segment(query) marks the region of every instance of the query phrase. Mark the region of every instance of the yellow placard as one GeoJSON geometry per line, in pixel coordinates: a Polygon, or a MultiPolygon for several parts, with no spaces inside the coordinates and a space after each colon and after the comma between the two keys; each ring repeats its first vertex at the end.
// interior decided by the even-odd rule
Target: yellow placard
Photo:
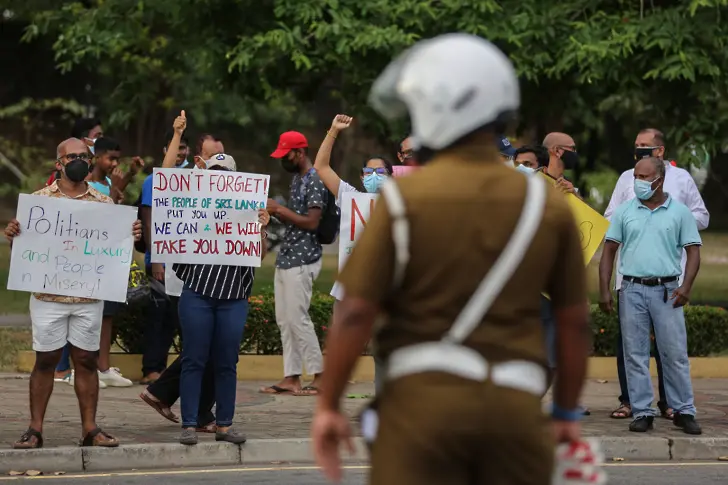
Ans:
{"type": "MultiPolygon", "coordinates": [[[[610,222],[581,199],[573,194],[566,194],[567,201],[570,206],[580,232],[582,250],[584,255],[585,265],[589,264],[605,236],[610,222]]],[[[552,184],[556,184],[556,180],[543,172],[539,172],[552,184]]]]}

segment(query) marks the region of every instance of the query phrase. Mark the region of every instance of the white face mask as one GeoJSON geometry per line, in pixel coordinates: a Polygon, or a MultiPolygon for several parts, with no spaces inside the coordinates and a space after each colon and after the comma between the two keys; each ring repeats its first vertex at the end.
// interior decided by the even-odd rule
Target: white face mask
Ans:
{"type": "Polygon", "coordinates": [[[92,139],[87,137],[85,139],[91,142],[93,144],[89,147],[89,151],[90,151],[92,155],[95,155],[95,143],[97,140],[97,138],[92,139]]]}
{"type": "Polygon", "coordinates": [[[520,164],[516,166],[516,170],[517,170],[523,173],[528,174],[534,173],[535,171],[534,169],[526,166],[522,164],[520,164]]]}

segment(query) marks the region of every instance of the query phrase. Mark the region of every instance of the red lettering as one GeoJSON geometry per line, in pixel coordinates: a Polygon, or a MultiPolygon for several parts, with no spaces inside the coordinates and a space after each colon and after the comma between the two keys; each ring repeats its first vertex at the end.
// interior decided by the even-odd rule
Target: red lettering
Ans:
{"type": "Polygon", "coordinates": [[[238,241],[226,240],[226,255],[231,255],[231,254],[247,256],[254,256],[261,257],[261,242],[259,241],[255,242],[251,241],[246,242],[242,241],[238,241]]]}
{"type": "Polygon", "coordinates": [[[267,179],[244,177],[240,175],[231,175],[211,174],[209,180],[209,187],[211,191],[224,192],[247,193],[254,193],[259,191],[262,183],[263,189],[267,193],[268,183],[267,179]]]}
{"type": "MultiPolygon", "coordinates": [[[[355,241],[356,231],[356,220],[355,216],[358,216],[359,220],[361,223],[362,227],[366,227],[366,220],[360,210],[357,204],[355,199],[352,199],[352,205],[350,227],[351,227],[350,234],[350,241],[355,241]]],[[[375,200],[370,198],[370,215],[373,210],[375,200]]]]}
{"type": "Polygon", "coordinates": [[[157,183],[154,187],[154,190],[166,190],[167,185],[167,181],[166,177],[163,173],[159,172],[154,173],[157,177],[156,176],[157,183]]]}
{"type": "Polygon", "coordinates": [[[230,222],[226,222],[221,224],[219,223],[215,223],[216,229],[216,234],[228,235],[232,234],[232,223],[230,222]]]}
{"type": "Polygon", "coordinates": [[[153,188],[157,190],[168,190],[173,192],[186,191],[190,191],[191,183],[191,174],[174,174],[166,175],[160,172],[156,172],[158,184],[153,188]]]}
{"type": "Polygon", "coordinates": [[[179,240],[173,240],[153,241],[156,249],[156,254],[186,254],[186,239],[181,239],[179,240]]]}
{"type": "Polygon", "coordinates": [[[243,235],[260,234],[259,224],[254,222],[250,222],[243,224],[237,222],[238,231],[238,235],[243,235]]]}
{"type": "Polygon", "coordinates": [[[193,241],[196,246],[193,252],[195,254],[219,254],[218,244],[218,240],[211,241],[209,240],[199,239],[193,241]]]}

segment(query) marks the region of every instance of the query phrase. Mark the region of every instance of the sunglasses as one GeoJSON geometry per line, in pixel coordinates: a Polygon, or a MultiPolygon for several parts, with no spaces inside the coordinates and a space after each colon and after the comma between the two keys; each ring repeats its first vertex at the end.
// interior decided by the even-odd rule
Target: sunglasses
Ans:
{"type": "Polygon", "coordinates": [[[388,173],[387,169],[382,167],[376,168],[364,167],[362,171],[364,175],[369,175],[373,173],[375,173],[381,175],[388,175],[388,173]]]}
{"type": "Polygon", "coordinates": [[[91,159],[91,155],[89,153],[85,152],[86,153],[73,153],[67,154],[62,157],[58,158],[59,161],[63,159],[64,158],[69,162],[71,162],[77,160],[81,160],[87,162],[91,159]]]}

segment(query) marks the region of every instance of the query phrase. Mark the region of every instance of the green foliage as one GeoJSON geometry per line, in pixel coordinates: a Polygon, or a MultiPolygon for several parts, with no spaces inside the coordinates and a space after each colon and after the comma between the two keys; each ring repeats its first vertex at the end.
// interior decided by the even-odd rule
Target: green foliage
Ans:
{"type": "Polygon", "coordinates": [[[586,202],[599,213],[603,213],[607,206],[613,190],[620,175],[613,169],[606,167],[601,167],[595,171],[583,174],[582,178],[586,184],[587,190],[587,195],[586,202]]]}
{"type": "MultiPolygon", "coordinates": [[[[688,340],[688,355],[692,357],[706,357],[725,352],[728,347],[728,312],[724,308],[705,306],[686,306],[684,310],[688,340]]],[[[591,321],[594,332],[594,356],[614,356],[616,349],[616,338],[619,327],[618,318],[615,313],[605,314],[600,311],[597,305],[591,305],[591,321]]]]}

